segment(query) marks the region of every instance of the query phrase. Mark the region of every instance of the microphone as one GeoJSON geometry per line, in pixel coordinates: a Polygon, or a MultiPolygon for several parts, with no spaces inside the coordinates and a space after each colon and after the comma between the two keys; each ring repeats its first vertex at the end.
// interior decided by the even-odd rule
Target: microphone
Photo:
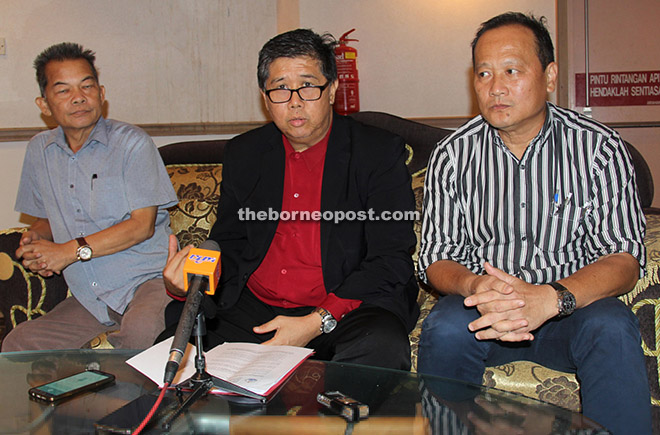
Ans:
{"type": "Polygon", "coordinates": [[[220,275],[220,249],[218,243],[212,240],[207,240],[198,247],[191,250],[184,264],[184,276],[187,295],[186,299],[170,350],[170,355],[165,369],[164,384],[171,384],[178,370],[193,328],[201,304],[204,298],[204,293],[214,295],[220,275]]]}

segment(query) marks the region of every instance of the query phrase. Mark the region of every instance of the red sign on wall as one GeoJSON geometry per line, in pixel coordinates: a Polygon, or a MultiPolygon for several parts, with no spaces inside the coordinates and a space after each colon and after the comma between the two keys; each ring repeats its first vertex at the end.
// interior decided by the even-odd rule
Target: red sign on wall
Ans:
{"type": "MultiPolygon", "coordinates": [[[[640,71],[636,72],[623,72],[589,73],[589,106],[621,106],[644,105],[660,105],[660,71],[640,71]]],[[[576,78],[576,105],[582,107],[586,107],[586,89],[584,73],[577,73],[576,78]]]]}

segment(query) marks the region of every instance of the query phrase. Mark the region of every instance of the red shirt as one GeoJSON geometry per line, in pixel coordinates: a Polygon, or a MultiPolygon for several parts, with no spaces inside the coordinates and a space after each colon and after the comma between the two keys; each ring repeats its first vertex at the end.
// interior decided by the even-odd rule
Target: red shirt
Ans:
{"type": "Polygon", "coordinates": [[[329,135],[329,130],[325,137],[317,144],[301,152],[295,151],[287,139],[283,136],[285,151],[285,171],[282,208],[276,233],[263,261],[249,279],[247,285],[257,298],[269,305],[287,308],[307,306],[322,307],[328,310],[336,319],[340,319],[347,313],[361,305],[361,300],[342,299],[327,291],[324,284],[321,257],[320,230],[320,220],[311,220],[312,212],[320,213],[323,170],[329,135]],[[299,212],[307,212],[307,216],[301,216],[299,212]]]}

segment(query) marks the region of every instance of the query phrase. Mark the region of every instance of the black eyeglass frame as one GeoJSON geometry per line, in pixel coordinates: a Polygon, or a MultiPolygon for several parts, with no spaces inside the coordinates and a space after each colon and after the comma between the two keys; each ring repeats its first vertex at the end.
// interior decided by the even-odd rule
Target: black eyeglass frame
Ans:
{"type": "Polygon", "coordinates": [[[304,101],[316,101],[320,99],[325,89],[329,86],[331,82],[329,80],[325,85],[307,86],[303,86],[296,89],[277,88],[264,91],[269,100],[274,104],[281,104],[288,103],[291,99],[294,92],[297,93],[299,98],[304,101]],[[302,89],[306,89],[308,88],[315,88],[320,89],[320,93],[318,98],[310,99],[306,99],[298,92],[302,89]],[[290,94],[288,99],[284,101],[280,101],[276,102],[270,97],[271,92],[278,91],[282,91],[284,90],[289,91],[290,94]]]}

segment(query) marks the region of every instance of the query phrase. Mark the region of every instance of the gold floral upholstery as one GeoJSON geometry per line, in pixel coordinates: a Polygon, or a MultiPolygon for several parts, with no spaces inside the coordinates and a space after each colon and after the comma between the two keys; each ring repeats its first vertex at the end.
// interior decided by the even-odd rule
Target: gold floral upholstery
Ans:
{"type": "Polygon", "coordinates": [[[190,244],[197,246],[206,239],[216,219],[216,213],[219,196],[219,187],[222,177],[222,164],[183,164],[179,165],[168,165],[166,168],[172,182],[175,191],[179,200],[178,204],[170,209],[170,225],[173,232],[177,237],[181,246],[186,246],[190,244]]]}
{"type": "Polygon", "coordinates": [[[579,385],[574,374],[553,370],[536,363],[528,361],[516,361],[504,365],[486,368],[483,378],[483,385],[519,394],[543,401],[575,411],[581,411],[581,405],[579,391],[579,385]]]}

